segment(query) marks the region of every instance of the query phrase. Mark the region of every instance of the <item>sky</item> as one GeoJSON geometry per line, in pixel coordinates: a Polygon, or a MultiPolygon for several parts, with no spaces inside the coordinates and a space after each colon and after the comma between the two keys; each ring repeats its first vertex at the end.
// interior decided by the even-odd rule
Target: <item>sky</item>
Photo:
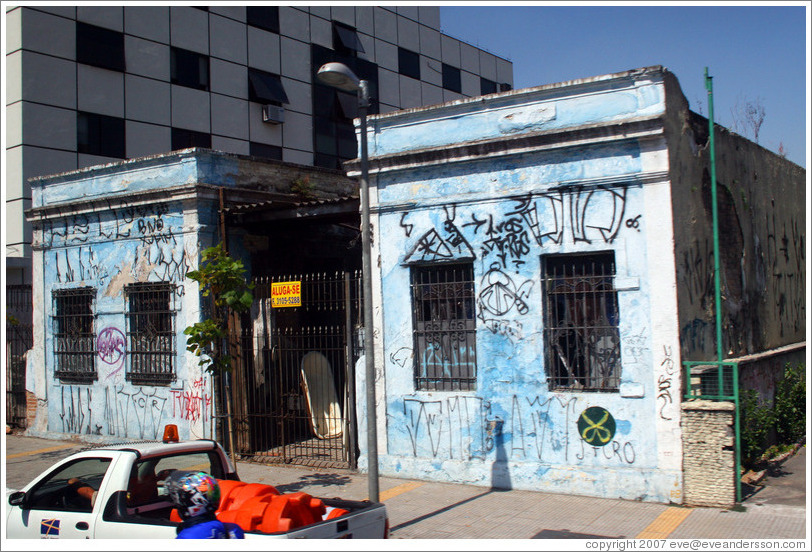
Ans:
{"type": "Polygon", "coordinates": [[[675,74],[692,111],[708,116],[708,97],[704,77],[705,67],[713,79],[714,121],[753,140],[753,132],[742,125],[740,113],[748,102],[762,105],[765,112],[757,143],[776,153],[782,145],[787,159],[805,168],[809,159],[810,97],[809,34],[810,2],[729,3],[675,2],[580,2],[555,2],[494,2],[453,2],[441,4],[441,30],[446,33],[513,62],[514,88],[524,88],[613,73],[659,64],[675,74]]]}

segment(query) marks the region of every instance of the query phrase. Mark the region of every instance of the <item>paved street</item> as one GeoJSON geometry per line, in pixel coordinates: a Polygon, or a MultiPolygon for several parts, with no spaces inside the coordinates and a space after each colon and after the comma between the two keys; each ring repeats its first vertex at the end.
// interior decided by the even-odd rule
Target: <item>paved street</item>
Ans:
{"type": "MultiPolygon", "coordinates": [[[[384,477],[380,479],[380,497],[388,507],[392,539],[608,539],[616,538],[723,539],[809,539],[806,447],[802,447],[796,455],[785,461],[778,471],[767,478],[765,487],[748,496],[741,507],[730,510],[707,508],[688,508],[642,502],[574,496],[528,491],[500,491],[474,486],[406,480],[384,477]]],[[[346,470],[271,466],[238,461],[238,472],[242,480],[274,484],[282,492],[304,491],[315,496],[363,499],[367,497],[367,476],[346,470]]],[[[6,437],[6,487],[19,488],[34,475],[57,460],[81,448],[83,444],[10,435],[6,437]]]]}

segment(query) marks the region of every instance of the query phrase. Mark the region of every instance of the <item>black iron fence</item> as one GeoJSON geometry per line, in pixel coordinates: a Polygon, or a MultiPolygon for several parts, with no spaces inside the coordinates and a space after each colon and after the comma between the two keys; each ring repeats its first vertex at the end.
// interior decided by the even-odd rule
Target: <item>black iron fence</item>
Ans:
{"type": "Polygon", "coordinates": [[[8,424],[14,427],[21,428],[26,427],[26,398],[25,387],[26,365],[25,354],[32,346],[33,337],[31,320],[32,316],[32,293],[31,286],[25,285],[6,286],[6,419],[8,424]]]}
{"type": "MultiPolygon", "coordinates": [[[[361,272],[326,273],[273,276],[254,280],[255,303],[250,314],[234,321],[231,341],[234,360],[233,371],[217,383],[219,389],[230,389],[232,394],[232,425],[234,450],[240,457],[266,463],[288,463],[321,467],[354,467],[356,458],[354,408],[354,369],[359,353],[355,337],[361,325],[361,272]]],[[[222,414],[218,419],[218,437],[229,447],[228,418],[222,414]]],[[[217,393],[217,412],[226,413],[222,393],[217,393]]]]}

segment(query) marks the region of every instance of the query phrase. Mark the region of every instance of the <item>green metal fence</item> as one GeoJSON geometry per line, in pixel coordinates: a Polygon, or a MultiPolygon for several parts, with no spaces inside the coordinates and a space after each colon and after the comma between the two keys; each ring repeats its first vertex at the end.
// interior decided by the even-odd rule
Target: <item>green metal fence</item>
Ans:
{"type": "Polygon", "coordinates": [[[698,399],[714,401],[733,401],[735,408],[735,423],[736,497],[737,502],[741,502],[741,445],[739,395],[739,369],[738,362],[730,361],[683,361],[686,372],[686,390],[685,399],[698,399]]]}

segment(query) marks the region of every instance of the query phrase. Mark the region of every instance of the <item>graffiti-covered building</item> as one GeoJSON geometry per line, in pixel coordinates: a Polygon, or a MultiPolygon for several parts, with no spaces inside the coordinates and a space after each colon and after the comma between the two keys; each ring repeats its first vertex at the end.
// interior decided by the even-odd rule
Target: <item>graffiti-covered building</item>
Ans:
{"type": "MultiPolygon", "coordinates": [[[[229,207],[242,206],[247,211],[261,207],[279,214],[288,211],[301,218],[302,193],[330,206],[347,205],[351,221],[358,218],[356,185],[339,171],[194,148],[31,179],[33,207],[26,213],[34,228],[34,293],[35,323],[34,346],[27,355],[27,387],[37,399],[36,418],[27,431],[30,435],[77,438],[97,442],[160,438],[165,424],[177,423],[182,438],[222,438],[223,434],[211,426],[223,414],[212,378],[198,366],[198,359],[186,350],[185,328],[205,318],[206,306],[196,281],[186,278],[187,271],[198,269],[202,250],[217,243],[227,243],[231,256],[242,259],[248,270],[273,263],[287,270],[300,269],[308,254],[300,244],[316,240],[304,230],[288,227],[287,242],[299,244],[298,255],[275,238],[266,220],[263,234],[231,224],[225,215],[229,207]]],[[[264,370],[270,370],[259,353],[250,380],[236,369],[233,386],[238,413],[248,409],[243,388],[263,388],[264,370]]],[[[309,221],[324,249],[334,248],[335,236],[309,221]]],[[[332,265],[322,253],[321,265],[332,265]]]]}
{"type": "MultiPolygon", "coordinates": [[[[659,66],[464,100],[371,117],[369,135],[376,339],[376,386],[380,472],[392,476],[664,502],[683,502],[682,361],[712,359],[715,350],[708,131],[708,120],[691,112],[674,75],[659,66]]],[[[725,353],[728,358],[775,350],[802,351],[805,332],[804,169],[722,128],[717,138],[723,259],[725,353]]],[[[357,161],[349,165],[351,175],[359,174],[357,161]]]]}

